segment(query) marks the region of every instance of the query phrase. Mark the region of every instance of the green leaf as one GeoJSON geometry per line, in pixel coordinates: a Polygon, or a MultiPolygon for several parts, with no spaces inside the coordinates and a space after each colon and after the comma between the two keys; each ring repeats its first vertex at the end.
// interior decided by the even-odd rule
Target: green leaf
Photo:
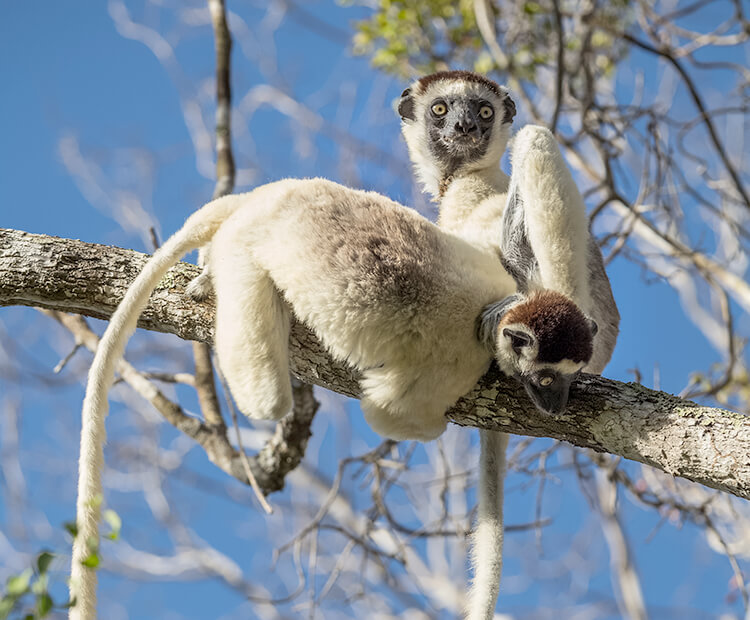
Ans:
{"type": "Polygon", "coordinates": [[[32,584],[31,589],[32,593],[37,595],[41,595],[47,593],[49,584],[49,577],[47,574],[43,574],[32,584]]]}
{"type": "Polygon", "coordinates": [[[33,573],[31,569],[27,569],[19,575],[8,578],[6,585],[7,594],[12,597],[18,598],[28,591],[30,579],[33,573]]]}
{"type": "Polygon", "coordinates": [[[97,568],[100,563],[100,556],[96,553],[92,553],[80,562],[81,564],[89,568],[97,568]]]}
{"type": "Polygon", "coordinates": [[[494,66],[494,61],[491,55],[487,51],[482,51],[478,56],[474,63],[474,71],[478,73],[485,74],[489,72],[494,66]]]}
{"type": "Polygon", "coordinates": [[[47,572],[48,569],[55,556],[52,552],[46,551],[42,551],[37,558],[37,570],[40,575],[42,575],[47,572]]]}
{"type": "Polygon", "coordinates": [[[12,597],[2,597],[0,600],[0,620],[6,620],[10,613],[13,609],[16,603],[16,599],[12,597]]]}
{"type": "Polygon", "coordinates": [[[103,502],[103,498],[102,494],[97,494],[85,503],[88,507],[99,508],[103,502]]]}
{"type": "Polygon", "coordinates": [[[86,544],[88,551],[93,554],[98,552],[99,548],[99,542],[97,538],[92,536],[87,539],[86,544]]]}
{"type": "Polygon", "coordinates": [[[37,605],[36,603],[38,617],[41,618],[45,617],[52,609],[54,605],[53,601],[49,594],[45,593],[37,597],[37,605]]]}
{"type": "Polygon", "coordinates": [[[114,510],[108,509],[104,511],[103,516],[104,521],[108,524],[112,531],[106,536],[111,540],[117,540],[119,537],[122,525],[122,521],[119,515],[114,510]]]}
{"type": "Polygon", "coordinates": [[[612,46],[613,40],[611,36],[607,33],[600,30],[595,30],[592,36],[591,42],[594,47],[604,47],[608,48],[612,46]]]}
{"type": "Polygon", "coordinates": [[[64,522],[64,527],[69,534],[74,538],[77,537],[78,532],[78,528],[76,522],[74,521],[64,522]]]}
{"type": "Polygon", "coordinates": [[[542,11],[542,7],[536,2],[525,2],[523,9],[525,13],[532,15],[540,13],[542,11]]]}

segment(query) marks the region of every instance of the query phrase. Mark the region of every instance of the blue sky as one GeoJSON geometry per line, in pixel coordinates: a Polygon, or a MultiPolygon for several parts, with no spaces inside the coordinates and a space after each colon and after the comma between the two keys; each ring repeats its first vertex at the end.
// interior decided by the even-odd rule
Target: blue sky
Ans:
{"type": "MultiPolygon", "coordinates": [[[[105,2],[28,2],[6,4],[0,24],[0,75],[6,87],[0,101],[0,226],[149,250],[137,225],[125,232],[107,209],[107,198],[136,196],[144,217],[156,220],[162,238],[174,231],[191,211],[210,198],[214,180],[201,175],[180,104],[179,88],[147,47],[118,34],[105,2]],[[88,184],[74,178],[61,153],[67,148],[93,166],[88,184]]],[[[14,540],[20,550],[31,552],[43,545],[65,548],[58,526],[72,517],[76,443],[82,386],[73,380],[89,364],[89,355],[80,353],[68,371],[45,385],[40,379],[59,361],[67,336],[31,309],[11,308],[0,312],[0,343],[8,359],[23,359],[21,382],[7,392],[19,401],[22,457],[26,482],[33,491],[28,511],[51,527],[35,540],[14,540]],[[49,455],[59,475],[50,476],[50,467],[34,467],[37,454],[49,455]]],[[[348,131],[396,158],[404,171],[407,158],[390,105],[405,84],[370,70],[366,59],[351,57],[336,40],[364,10],[320,2],[307,9],[339,30],[323,36],[289,17],[270,41],[258,40],[254,49],[262,58],[264,44],[281,69],[277,85],[302,101],[334,127],[348,131]]],[[[650,387],[657,368],[661,389],[675,392],[684,388],[691,372],[719,361],[713,349],[686,319],[672,290],[662,282],[648,281],[637,267],[619,258],[608,268],[622,317],[622,334],[606,376],[629,381],[636,366],[650,387]]],[[[720,612],[739,612],[739,607],[723,599],[731,573],[726,559],[712,553],[694,527],[661,526],[653,539],[649,535],[660,519],[652,512],[623,501],[623,516],[635,544],[646,596],[658,619],[660,609],[677,605],[706,612],[693,617],[717,617],[720,612]]],[[[299,139],[300,128],[274,110],[262,109],[236,139],[238,167],[253,171],[256,184],[287,176],[325,176],[382,192],[410,204],[415,194],[407,173],[396,178],[387,162],[357,157],[349,167],[340,164],[341,148],[328,138],[299,139]]],[[[198,534],[235,559],[249,575],[265,576],[270,566],[267,528],[295,523],[292,492],[273,496],[285,516],[267,522],[257,513],[248,494],[208,464],[203,454],[193,449],[182,472],[167,483],[175,503],[195,511],[189,516],[198,534]],[[216,523],[235,523],[250,522],[249,528],[216,529],[216,523]],[[196,478],[211,481],[211,492],[195,489],[196,478]],[[224,499],[231,493],[243,495],[243,503],[224,499]]],[[[101,580],[109,617],[166,618],[254,617],[238,594],[215,580],[146,583],[104,573],[101,580]]],[[[593,532],[597,526],[572,475],[565,474],[545,492],[545,512],[556,519],[546,538],[547,560],[569,553],[571,533],[588,521],[593,532]]],[[[557,605],[550,583],[520,587],[522,573],[529,570],[525,555],[534,545],[534,534],[509,535],[506,556],[507,603],[519,618],[530,617],[531,610],[557,605]]],[[[377,444],[377,438],[364,427],[353,402],[352,429],[339,430],[330,411],[318,419],[308,457],[331,478],[341,454],[377,444]]],[[[187,35],[179,49],[185,93],[212,92],[213,46],[208,26],[187,35]]],[[[107,500],[125,517],[125,538],[135,547],[169,547],[141,496],[115,489],[107,500]]],[[[154,433],[160,446],[176,446],[181,440],[166,424],[139,426],[115,414],[124,408],[115,404],[109,422],[111,461],[117,462],[114,448],[138,443],[143,428],[154,433]]],[[[509,524],[534,520],[536,487],[510,477],[512,501],[506,503],[509,524]]],[[[233,83],[237,105],[250,88],[267,80],[247,58],[236,61],[233,83]]],[[[179,345],[166,336],[131,345],[130,355],[148,367],[152,346],[163,352],[179,345]]],[[[581,600],[612,599],[606,560],[581,600]]],[[[249,2],[236,7],[253,30],[270,15],[249,2]]],[[[0,506],[0,530],[12,534],[14,506],[0,506]]],[[[606,554],[601,535],[591,534],[591,555],[606,554]]],[[[184,350],[161,362],[176,370],[187,357],[184,350]]],[[[284,583],[270,575],[268,587],[275,596],[283,595],[284,583]]],[[[576,580],[561,574],[561,593],[576,580]]],[[[189,407],[195,407],[186,390],[179,392],[189,407]]],[[[2,381],[13,379],[5,361],[2,381]]],[[[293,570],[287,557],[280,572],[293,570]]],[[[140,18],[142,10],[137,3],[132,13],[140,18]]],[[[417,206],[432,213],[424,199],[417,206]]],[[[205,116],[211,130],[210,109],[205,116]]]]}

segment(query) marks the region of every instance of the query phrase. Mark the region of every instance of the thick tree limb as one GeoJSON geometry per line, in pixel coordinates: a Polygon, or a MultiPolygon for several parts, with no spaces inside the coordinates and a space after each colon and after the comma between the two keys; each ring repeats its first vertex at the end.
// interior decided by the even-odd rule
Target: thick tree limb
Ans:
{"type": "MultiPolygon", "coordinates": [[[[472,392],[464,397],[449,411],[449,419],[458,424],[567,441],[575,445],[628,458],[744,498],[750,498],[750,417],[700,405],[636,385],[587,375],[572,389],[569,409],[564,415],[552,417],[539,414],[518,385],[491,369],[472,392]]],[[[108,317],[147,257],[140,253],[106,246],[0,229],[0,305],[27,305],[79,313],[100,318],[108,317]]],[[[185,285],[197,272],[196,266],[181,264],[171,270],[155,292],[138,325],[147,329],[172,333],[184,338],[207,342],[211,340],[212,306],[207,303],[194,303],[182,293],[185,285]]],[[[295,325],[290,342],[291,368],[301,379],[353,397],[358,395],[357,376],[342,363],[333,362],[313,335],[301,325],[295,325]]]]}

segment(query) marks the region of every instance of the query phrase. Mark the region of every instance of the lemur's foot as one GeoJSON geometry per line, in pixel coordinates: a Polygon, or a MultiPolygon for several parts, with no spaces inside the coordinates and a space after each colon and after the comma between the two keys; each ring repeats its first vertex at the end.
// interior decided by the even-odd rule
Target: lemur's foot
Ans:
{"type": "Polygon", "coordinates": [[[186,288],[186,294],[196,301],[205,301],[213,292],[213,288],[209,272],[204,270],[197,277],[190,281],[186,288]]]}

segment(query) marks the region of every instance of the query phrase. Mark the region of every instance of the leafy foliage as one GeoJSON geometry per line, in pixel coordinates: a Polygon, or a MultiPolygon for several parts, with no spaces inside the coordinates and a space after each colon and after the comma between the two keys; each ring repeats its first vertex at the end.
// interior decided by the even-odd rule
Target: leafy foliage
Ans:
{"type": "MultiPolygon", "coordinates": [[[[355,53],[371,56],[374,67],[404,77],[454,68],[470,68],[483,74],[500,73],[524,80],[535,80],[539,67],[555,67],[558,41],[556,33],[557,14],[554,0],[504,2],[490,5],[491,16],[504,57],[493,57],[485,47],[478,25],[473,0],[381,0],[371,17],[356,24],[356,33],[353,40],[355,53]]],[[[631,0],[615,0],[598,6],[589,13],[575,16],[561,4],[559,17],[572,23],[565,29],[564,46],[569,55],[566,65],[571,72],[582,68],[577,59],[584,53],[588,56],[587,70],[596,74],[609,75],[628,49],[602,28],[579,34],[574,23],[578,18],[594,23],[624,28],[632,22],[631,0]]]]}
{"type": "Polygon", "coordinates": [[[47,617],[55,609],[64,610],[75,604],[74,600],[63,603],[56,603],[49,591],[50,583],[50,570],[56,557],[51,551],[43,550],[37,557],[33,567],[28,568],[18,575],[13,575],[7,579],[4,591],[0,596],[0,620],[5,620],[11,616],[28,620],[33,620],[47,617]]]}
{"type": "MultiPolygon", "coordinates": [[[[24,620],[34,620],[47,617],[53,610],[63,610],[75,606],[75,598],[62,603],[56,603],[50,591],[50,574],[57,556],[49,550],[43,550],[37,555],[34,566],[8,578],[4,590],[0,594],[0,620],[20,618],[24,620]]],[[[111,531],[104,536],[109,540],[118,541],[121,532],[122,520],[114,510],[108,509],[103,511],[103,519],[111,531]]],[[[88,543],[89,554],[83,561],[83,565],[96,570],[101,562],[98,542],[93,540],[88,543]]],[[[63,526],[66,532],[74,538],[78,535],[78,529],[75,522],[67,522],[63,526]]]]}
{"type": "Polygon", "coordinates": [[[473,11],[473,0],[419,0],[383,0],[370,18],[357,23],[354,39],[354,53],[372,56],[372,62],[375,67],[404,76],[409,76],[416,72],[429,72],[446,69],[455,61],[457,52],[463,49],[467,59],[477,56],[482,46],[473,11]]]}

